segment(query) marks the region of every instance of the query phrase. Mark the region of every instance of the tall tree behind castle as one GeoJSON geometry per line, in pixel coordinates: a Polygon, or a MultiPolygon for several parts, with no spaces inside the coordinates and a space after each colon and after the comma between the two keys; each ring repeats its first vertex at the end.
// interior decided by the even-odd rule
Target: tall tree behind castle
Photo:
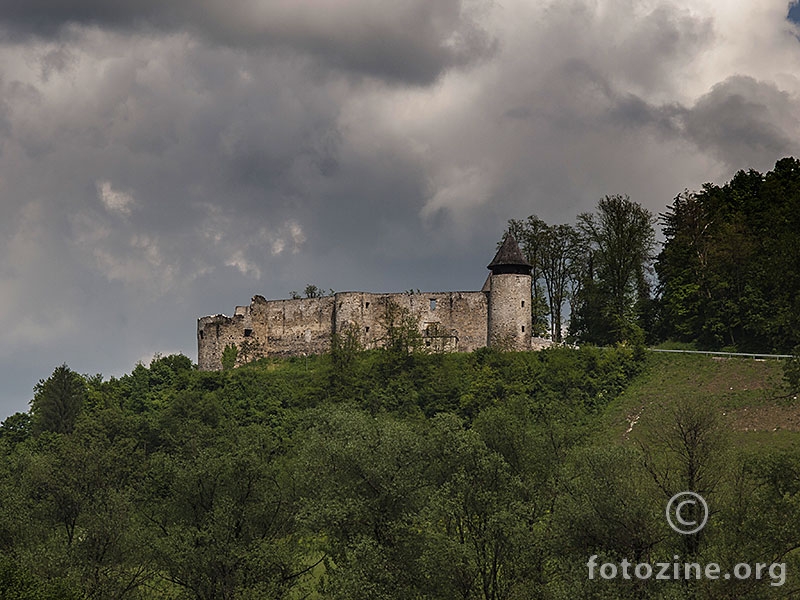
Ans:
{"type": "Polygon", "coordinates": [[[570,310],[570,336],[578,341],[606,344],[624,340],[642,340],[646,324],[643,317],[650,298],[648,271],[654,246],[654,215],[626,196],[607,196],[599,201],[596,213],[584,213],[578,216],[577,225],[549,225],[533,214],[526,221],[509,220],[509,228],[521,241],[523,251],[533,268],[534,323],[544,324],[554,342],[561,342],[564,309],[568,302],[570,310]]]}

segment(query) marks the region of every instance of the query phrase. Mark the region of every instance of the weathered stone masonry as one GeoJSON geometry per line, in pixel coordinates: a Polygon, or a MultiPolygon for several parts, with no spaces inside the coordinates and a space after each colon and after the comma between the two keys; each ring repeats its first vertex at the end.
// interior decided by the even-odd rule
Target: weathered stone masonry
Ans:
{"type": "Polygon", "coordinates": [[[239,365],[260,356],[292,356],[324,353],[330,349],[332,335],[357,326],[361,340],[367,348],[379,346],[385,337],[384,318],[389,302],[406,311],[418,322],[424,344],[438,351],[471,351],[491,344],[518,350],[538,348],[542,341],[531,337],[531,267],[524,259],[514,238],[508,234],[489,267],[491,272],[481,291],[379,294],[363,292],[341,292],[328,297],[276,300],[268,300],[259,295],[253,297],[249,306],[237,306],[233,316],[215,315],[198,318],[198,365],[201,370],[220,370],[223,350],[228,345],[237,345],[239,365]]]}

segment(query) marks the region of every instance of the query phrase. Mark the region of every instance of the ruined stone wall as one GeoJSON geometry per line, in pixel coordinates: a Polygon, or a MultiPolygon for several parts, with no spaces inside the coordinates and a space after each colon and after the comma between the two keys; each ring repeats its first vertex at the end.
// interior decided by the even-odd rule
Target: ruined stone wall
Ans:
{"type": "Polygon", "coordinates": [[[264,355],[274,355],[285,356],[323,353],[329,351],[332,332],[334,301],[333,297],[267,301],[261,296],[256,296],[251,304],[251,315],[259,339],[264,341],[264,355]]]}
{"type": "Polygon", "coordinates": [[[379,294],[360,292],[345,292],[334,295],[336,300],[334,331],[342,332],[351,327],[358,327],[362,341],[367,348],[380,347],[384,342],[387,334],[385,325],[387,305],[391,303],[404,310],[417,321],[427,347],[436,351],[470,351],[486,345],[487,337],[488,300],[485,292],[447,292],[379,294]]]}
{"type": "Polygon", "coordinates": [[[246,329],[252,330],[252,323],[249,312],[249,307],[237,307],[233,318],[221,314],[199,318],[197,331],[198,351],[198,366],[200,370],[220,370],[223,350],[228,344],[239,345],[244,339],[246,329]]]}
{"type": "Polygon", "coordinates": [[[405,311],[418,322],[424,343],[431,351],[471,351],[487,345],[488,297],[487,292],[452,292],[379,294],[360,292],[340,292],[331,297],[307,299],[268,300],[256,295],[249,306],[237,307],[232,318],[221,314],[198,319],[198,365],[201,370],[220,370],[223,349],[230,344],[238,347],[237,364],[242,364],[263,356],[285,356],[323,353],[329,351],[332,334],[357,327],[361,341],[368,348],[381,347],[386,337],[385,318],[387,307],[390,303],[405,311]]]}
{"type": "Polygon", "coordinates": [[[329,351],[332,332],[334,297],[267,301],[263,296],[255,296],[248,307],[237,307],[233,317],[218,315],[200,318],[198,322],[198,365],[201,370],[219,370],[222,366],[222,354],[225,347],[230,344],[238,346],[237,365],[265,356],[286,356],[308,354],[319,354],[329,351]]]}

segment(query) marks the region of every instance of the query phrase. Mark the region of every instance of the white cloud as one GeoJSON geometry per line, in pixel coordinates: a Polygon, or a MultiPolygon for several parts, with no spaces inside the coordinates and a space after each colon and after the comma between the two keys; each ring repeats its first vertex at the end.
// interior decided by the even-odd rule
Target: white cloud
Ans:
{"type": "Polygon", "coordinates": [[[288,221],[285,227],[287,228],[291,237],[293,244],[293,252],[297,252],[306,240],[306,237],[301,226],[297,221],[288,221]]]}
{"type": "Polygon", "coordinates": [[[430,218],[440,211],[446,209],[454,210],[457,216],[459,211],[464,211],[488,202],[490,195],[489,186],[492,178],[490,173],[475,166],[455,167],[437,174],[437,179],[431,183],[432,196],[421,210],[422,217],[430,218]]]}
{"type": "MultiPolygon", "coordinates": [[[[603,194],[626,193],[658,212],[685,187],[696,188],[705,181],[722,180],[740,168],[769,169],[779,157],[798,150],[797,110],[800,105],[800,49],[796,26],[787,21],[785,2],[734,3],[712,0],[562,0],[541,3],[513,0],[495,6],[486,27],[501,42],[494,58],[466,72],[450,71],[434,86],[421,89],[375,89],[351,99],[342,113],[349,139],[376,148],[399,144],[425,166],[428,196],[420,215],[426,220],[443,213],[454,223],[478,225],[488,211],[508,219],[536,212],[548,219],[566,221],[582,210],[590,210],[603,194]],[[732,85],[741,74],[752,78],[756,85],[732,85]],[[744,124],[736,104],[753,107],[744,124]],[[712,103],[727,110],[708,111],[712,103]]],[[[455,227],[453,235],[471,235],[471,228],[455,227]]]]}
{"type": "Polygon", "coordinates": [[[240,273],[259,280],[261,276],[261,269],[253,262],[245,258],[244,251],[238,249],[225,263],[225,265],[234,267],[238,269],[240,273]]]}
{"type": "Polygon", "coordinates": [[[277,255],[281,254],[284,250],[286,245],[284,238],[277,238],[272,241],[271,248],[271,252],[273,255],[277,255]]]}
{"type": "Polygon", "coordinates": [[[134,197],[129,193],[114,189],[109,181],[98,181],[96,184],[98,196],[107,211],[124,215],[130,215],[132,209],[136,203],[134,197]]]}
{"type": "Polygon", "coordinates": [[[270,233],[266,229],[262,229],[261,238],[265,240],[269,240],[269,247],[273,256],[281,255],[288,247],[293,255],[299,252],[306,240],[305,234],[301,225],[296,220],[289,220],[280,227],[276,233],[270,233]]]}

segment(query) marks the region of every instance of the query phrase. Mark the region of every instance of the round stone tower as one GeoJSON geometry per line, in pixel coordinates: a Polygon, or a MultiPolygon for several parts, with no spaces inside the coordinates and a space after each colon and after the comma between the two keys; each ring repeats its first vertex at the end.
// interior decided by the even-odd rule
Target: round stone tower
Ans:
{"type": "Polygon", "coordinates": [[[532,312],[531,307],[531,265],[525,260],[514,236],[508,233],[491,263],[487,267],[491,272],[489,277],[488,330],[487,344],[504,349],[521,351],[531,349],[532,312]]]}

